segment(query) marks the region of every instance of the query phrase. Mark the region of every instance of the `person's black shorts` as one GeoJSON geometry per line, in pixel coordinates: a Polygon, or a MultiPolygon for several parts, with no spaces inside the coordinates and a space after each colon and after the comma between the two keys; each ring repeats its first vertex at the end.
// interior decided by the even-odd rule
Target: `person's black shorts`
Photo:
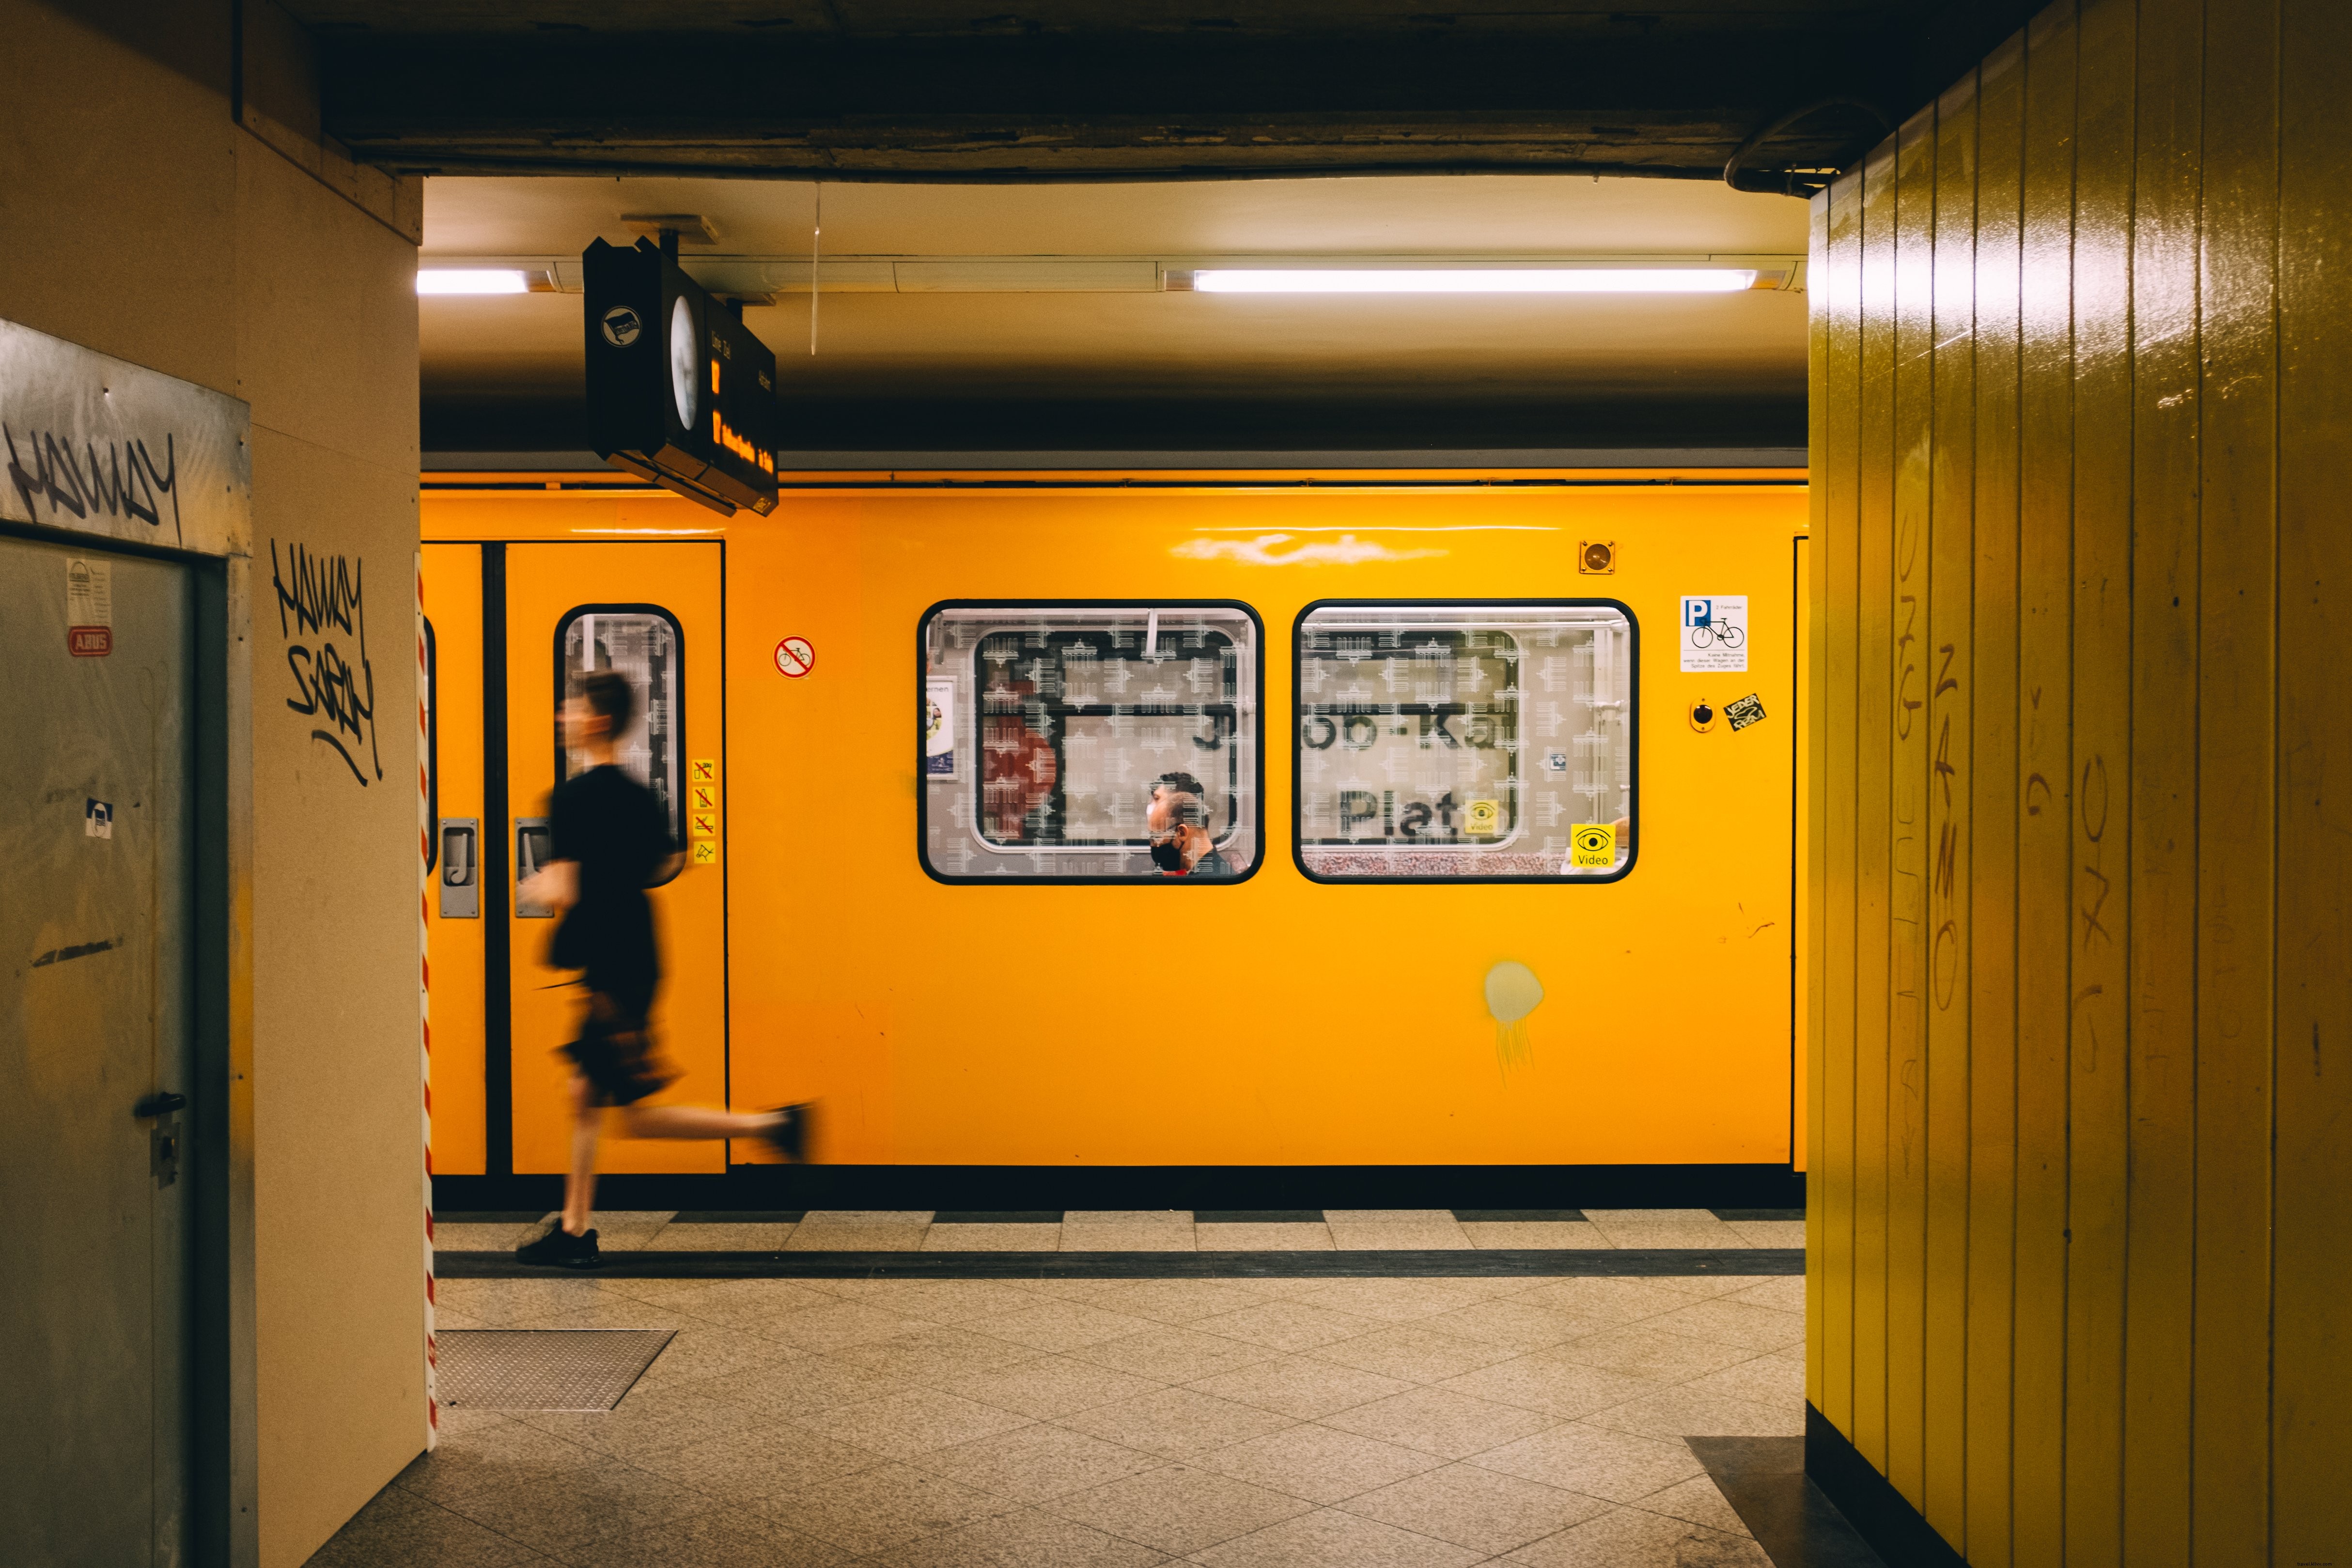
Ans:
{"type": "Polygon", "coordinates": [[[678,1076],[656,1059],[644,1012],[616,1002],[604,994],[591,992],[589,1011],[579,1038],[562,1049],[594,1089],[595,1104],[625,1107],[660,1091],[678,1076]]]}

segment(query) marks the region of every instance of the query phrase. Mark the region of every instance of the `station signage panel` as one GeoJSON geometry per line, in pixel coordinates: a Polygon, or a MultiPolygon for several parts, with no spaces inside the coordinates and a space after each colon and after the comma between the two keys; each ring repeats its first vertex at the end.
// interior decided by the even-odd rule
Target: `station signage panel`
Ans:
{"type": "Polygon", "coordinates": [[[778,503],[775,446],[782,421],[773,353],[744,327],[735,311],[716,300],[648,239],[625,249],[598,239],[583,254],[587,401],[592,444],[610,463],[726,514],[746,507],[766,516],[778,503]]]}

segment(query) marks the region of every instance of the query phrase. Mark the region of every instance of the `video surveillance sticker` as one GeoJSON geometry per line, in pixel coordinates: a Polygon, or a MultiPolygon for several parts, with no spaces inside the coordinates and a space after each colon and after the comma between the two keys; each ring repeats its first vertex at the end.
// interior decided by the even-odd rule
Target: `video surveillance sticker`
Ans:
{"type": "Polygon", "coordinates": [[[1747,595],[1685,596],[1681,599],[1680,643],[1680,669],[1682,673],[1746,673],[1748,669],[1747,642],[1748,621],[1747,595]]]}
{"type": "Polygon", "coordinates": [[[1580,823],[1571,825],[1570,867],[1580,869],[1608,869],[1615,864],[1615,829],[1612,823],[1580,823]]]}
{"type": "Polygon", "coordinates": [[[1735,732],[1741,730],[1767,716],[1759,694],[1749,694],[1725,706],[1724,714],[1735,732]]]}

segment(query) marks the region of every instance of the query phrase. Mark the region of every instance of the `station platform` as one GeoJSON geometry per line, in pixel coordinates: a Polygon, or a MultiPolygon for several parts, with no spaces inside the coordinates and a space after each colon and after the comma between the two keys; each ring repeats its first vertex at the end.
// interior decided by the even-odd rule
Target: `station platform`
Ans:
{"type": "Polygon", "coordinates": [[[510,1251],[552,1218],[521,1212],[449,1213],[436,1224],[442,1437],[310,1561],[318,1568],[396,1563],[1127,1565],[1712,1564],[1760,1568],[1876,1563],[1825,1508],[1805,1516],[1801,1217],[1790,1209],[599,1212],[604,1267],[590,1272],[517,1265],[510,1251]],[[512,1408],[564,1398],[483,1394],[474,1358],[532,1354],[590,1335],[656,1347],[610,1408],[512,1408]]]}

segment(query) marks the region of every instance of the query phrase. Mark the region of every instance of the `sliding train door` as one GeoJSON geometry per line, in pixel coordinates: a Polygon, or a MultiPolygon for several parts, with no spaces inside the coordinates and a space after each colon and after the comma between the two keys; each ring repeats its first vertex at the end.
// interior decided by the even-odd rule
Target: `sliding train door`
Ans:
{"type": "MultiPolygon", "coordinates": [[[[559,543],[506,547],[509,895],[545,853],[548,796],[581,762],[562,750],[555,718],[566,685],[593,670],[616,670],[637,688],[638,709],[620,748],[622,766],[661,798],[686,860],[676,876],[651,891],[665,975],[652,1020],[656,1036],[680,1077],[657,1103],[726,1103],[725,911],[719,760],[722,757],[722,547],[715,542],[559,543]]],[[[544,962],[554,921],[540,909],[518,901],[509,932],[513,1171],[562,1172],[569,1162],[568,1064],[558,1049],[574,1035],[583,1003],[570,975],[544,962]]],[[[601,1163],[614,1172],[723,1172],[726,1146],[716,1142],[615,1143],[601,1163]]]]}
{"type": "MultiPolygon", "coordinates": [[[[622,766],[659,797],[685,860],[677,873],[651,891],[665,975],[652,1026],[677,1079],[656,1103],[727,1103],[723,797],[722,546],[713,541],[621,543],[436,544],[425,547],[426,612],[434,635],[439,835],[435,892],[427,909],[433,1029],[434,1170],[442,1175],[557,1174],[569,1161],[568,1064],[559,1049],[574,1035],[584,1001],[572,976],[545,962],[556,918],[518,891],[549,853],[548,799],[584,762],[563,749],[557,717],[565,692],[593,669],[621,673],[637,691],[636,711],[620,747],[622,766]]],[[[726,1167],[723,1144],[614,1141],[599,1163],[608,1172],[719,1172],[726,1167]]]]}

